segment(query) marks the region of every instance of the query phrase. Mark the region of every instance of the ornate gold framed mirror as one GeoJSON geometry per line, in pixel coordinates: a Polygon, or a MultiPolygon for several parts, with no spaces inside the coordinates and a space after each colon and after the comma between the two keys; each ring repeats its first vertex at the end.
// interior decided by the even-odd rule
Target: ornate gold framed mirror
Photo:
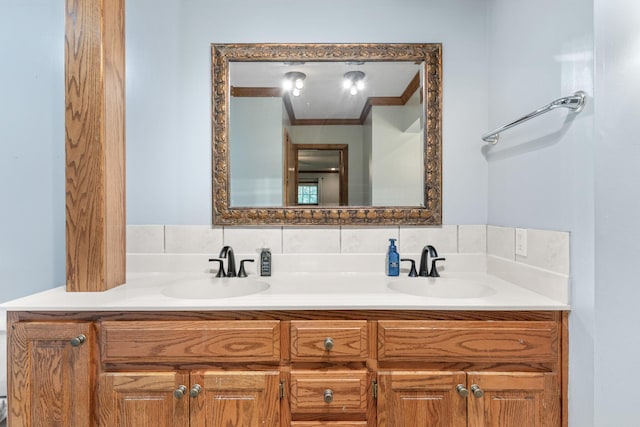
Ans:
{"type": "Polygon", "coordinates": [[[440,225],[442,220],[442,44],[212,44],[213,220],[214,225],[440,225]]]}

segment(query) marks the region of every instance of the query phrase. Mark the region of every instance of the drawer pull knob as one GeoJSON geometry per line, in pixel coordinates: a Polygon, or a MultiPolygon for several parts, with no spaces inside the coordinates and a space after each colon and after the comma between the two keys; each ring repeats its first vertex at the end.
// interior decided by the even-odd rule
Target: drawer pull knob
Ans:
{"type": "Polygon", "coordinates": [[[178,399],[182,399],[186,393],[187,391],[187,390],[186,386],[182,385],[180,385],[174,392],[174,397],[178,399]]]}
{"type": "Polygon", "coordinates": [[[484,392],[477,384],[473,384],[471,387],[471,391],[476,398],[480,398],[484,396],[484,392]]]}
{"type": "Polygon", "coordinates": [[[334,342],[332,338],[328,337],[324,339],[324,346],[325,350],[329,351],[333,349],[334,345],[334,342]]]}
{"type": "Polygon", "coordinates": [[[326,389],[324,392],[324,402],[327,403],[331,403],[333,400],[333,391],[330,389],[326,389]]]}
{"type": "Polygon", "coordinates": [[[202,391],[202,387],[198,384],[196,384],[190,389],[189,393],[192,398],[194,398],[198,396],[202,391]]]}
{"type": "Polygon", "coordinates": [[[83,334],[81,334],[71,339],[70,342],[73,347],[77,347],[81,345],[86,341],[86,336],[83,334]]]}
{"type": "Polygon", "coordinates": [[[469,395],[469,392],[467,388],[462,384],[458,384],[456,387],[456,391],[457,391],[459,395],[465,398],[469,395]]]}

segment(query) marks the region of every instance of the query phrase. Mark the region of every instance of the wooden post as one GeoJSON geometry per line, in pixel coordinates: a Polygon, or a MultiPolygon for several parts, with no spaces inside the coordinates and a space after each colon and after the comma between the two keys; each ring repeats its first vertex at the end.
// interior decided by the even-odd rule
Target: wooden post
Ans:
{"type": "Polygon", "coordinates": [[[66,129],[66,291],[105,291],[125,282],[126,257],[125,240],[126,227],[125,212],[125,51],[124,0],[65,0],[66,18],[65,53],[66,129]]]}

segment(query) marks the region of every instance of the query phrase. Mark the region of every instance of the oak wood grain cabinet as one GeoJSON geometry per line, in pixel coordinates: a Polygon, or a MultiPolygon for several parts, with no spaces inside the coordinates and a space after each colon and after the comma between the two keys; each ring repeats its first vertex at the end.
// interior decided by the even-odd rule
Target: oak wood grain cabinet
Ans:
{"type": "Polygon", "coordinates": [[[175,372],[110,372],[100,374],[98,384],[98,403],[97,407],[98,425],[103,426],[147,426],[168,427],[189,426],[189,399],[188,390],[184,384],[189,384],[189,375],[175,372]],[[175,393],[181,391],[184,387],[184,396],[176,397],[175,393]]]}
{"type": "Polygon", "coordinates": [[[382,311],[317,311],[175,312],[10,312],[8,316],[9,346],[9,422],[11,426],[166,426],[229,427],[485,427],[494,426],[541,427],[566,427],[566,370],[567,312],[382,311]]]}
{"type": "Polygon", "coordinates": [[[108,321],[99,322],[101,361],[105,370],[119,372],[105,372],[100,375],[98,406],[100,410],[99,425],[107,427],[136,425],[211,427],[242,426],[280,427],[280,373],[278,369],[280,358],[280,322],[276,320],[240,320],[144,321],[108,321]],[[197,369],[163,372],[158,370],[168,367],[187,367],[193,364],[210,366],[214,369],[197,369]],[[273,363],[273,370],[249,368],[248,363],[273,363]],[[152,372],[126,371],[132,368],[152,368],[152,372]]]}
{"type": "Polygon", "coordinates": [[[370,356],[369,345],[369,332],[371,324],[366,320],[293,320],[290,327],[291,343],[291,368],[289,396],[292,427],[306,426],[305,422],[310,422],[329,427],[350,426],[356,425],[373,426],[376,418],[372,415],[375,409],[370,387],[374,373],[367,364],[370,356]]]}
{"type": "Polygon", "coordinates": [[[98,417],[98,425],[107,427],[118,426],[152,426],[157,427],[190,426],[205,427],[250,426],[279,427],[279,381],[280,375],[278,371],[258,372],[245,371],[213,372],[204,371],[188,373],[166,372],[122,372],[101,374],[99,382],[98,417]]]}
{"type": "Polygon", "coordinates": [[[446,427],[480,427],[491,426],[548,427],[561,425],[561,395],[558,371],[561,365],[559,323],[555,321],[505,321],[497,322],[481,320],[449,321],[380,321],[378,325],[378,361],[392,369],[379,369],[378,416],[379,426],[392,427],[415,427],[436,425],[446,427]],[[428,367],[440,369],[418,369],[428,367]]]}
{"type": "Polygon", "coordinates": [[[560,426],[557,375],[544,373],[442,372],[397,371],[379,374],[378,420],[379,425],[388,427],[429,426],[435,425],[445,427],[524,426],[528,427],[560,426]]]}
{"type": "Polygon", "coordinates": [[[51,322],[21,322],[10,325],[8,355],[8,389],[11,408],[8,421],[12,427],[47,426],[87,426],[92,424],[92,393],[94,385],[93,365],[95,334],[91,323],[51,322]]]}

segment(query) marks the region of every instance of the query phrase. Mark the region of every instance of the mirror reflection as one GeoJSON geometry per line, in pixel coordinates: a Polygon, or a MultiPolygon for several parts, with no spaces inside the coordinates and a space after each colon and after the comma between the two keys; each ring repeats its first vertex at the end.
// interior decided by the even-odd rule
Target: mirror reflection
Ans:
{"type": "Polygon", "coordinates": [[[257,207],[406,206],[423,207],[425,202],[424,161],[425,146],[423,97],[424,61],[246,61],[230,61],[228,83],[229,97],[229,207],[257,207]]]}

